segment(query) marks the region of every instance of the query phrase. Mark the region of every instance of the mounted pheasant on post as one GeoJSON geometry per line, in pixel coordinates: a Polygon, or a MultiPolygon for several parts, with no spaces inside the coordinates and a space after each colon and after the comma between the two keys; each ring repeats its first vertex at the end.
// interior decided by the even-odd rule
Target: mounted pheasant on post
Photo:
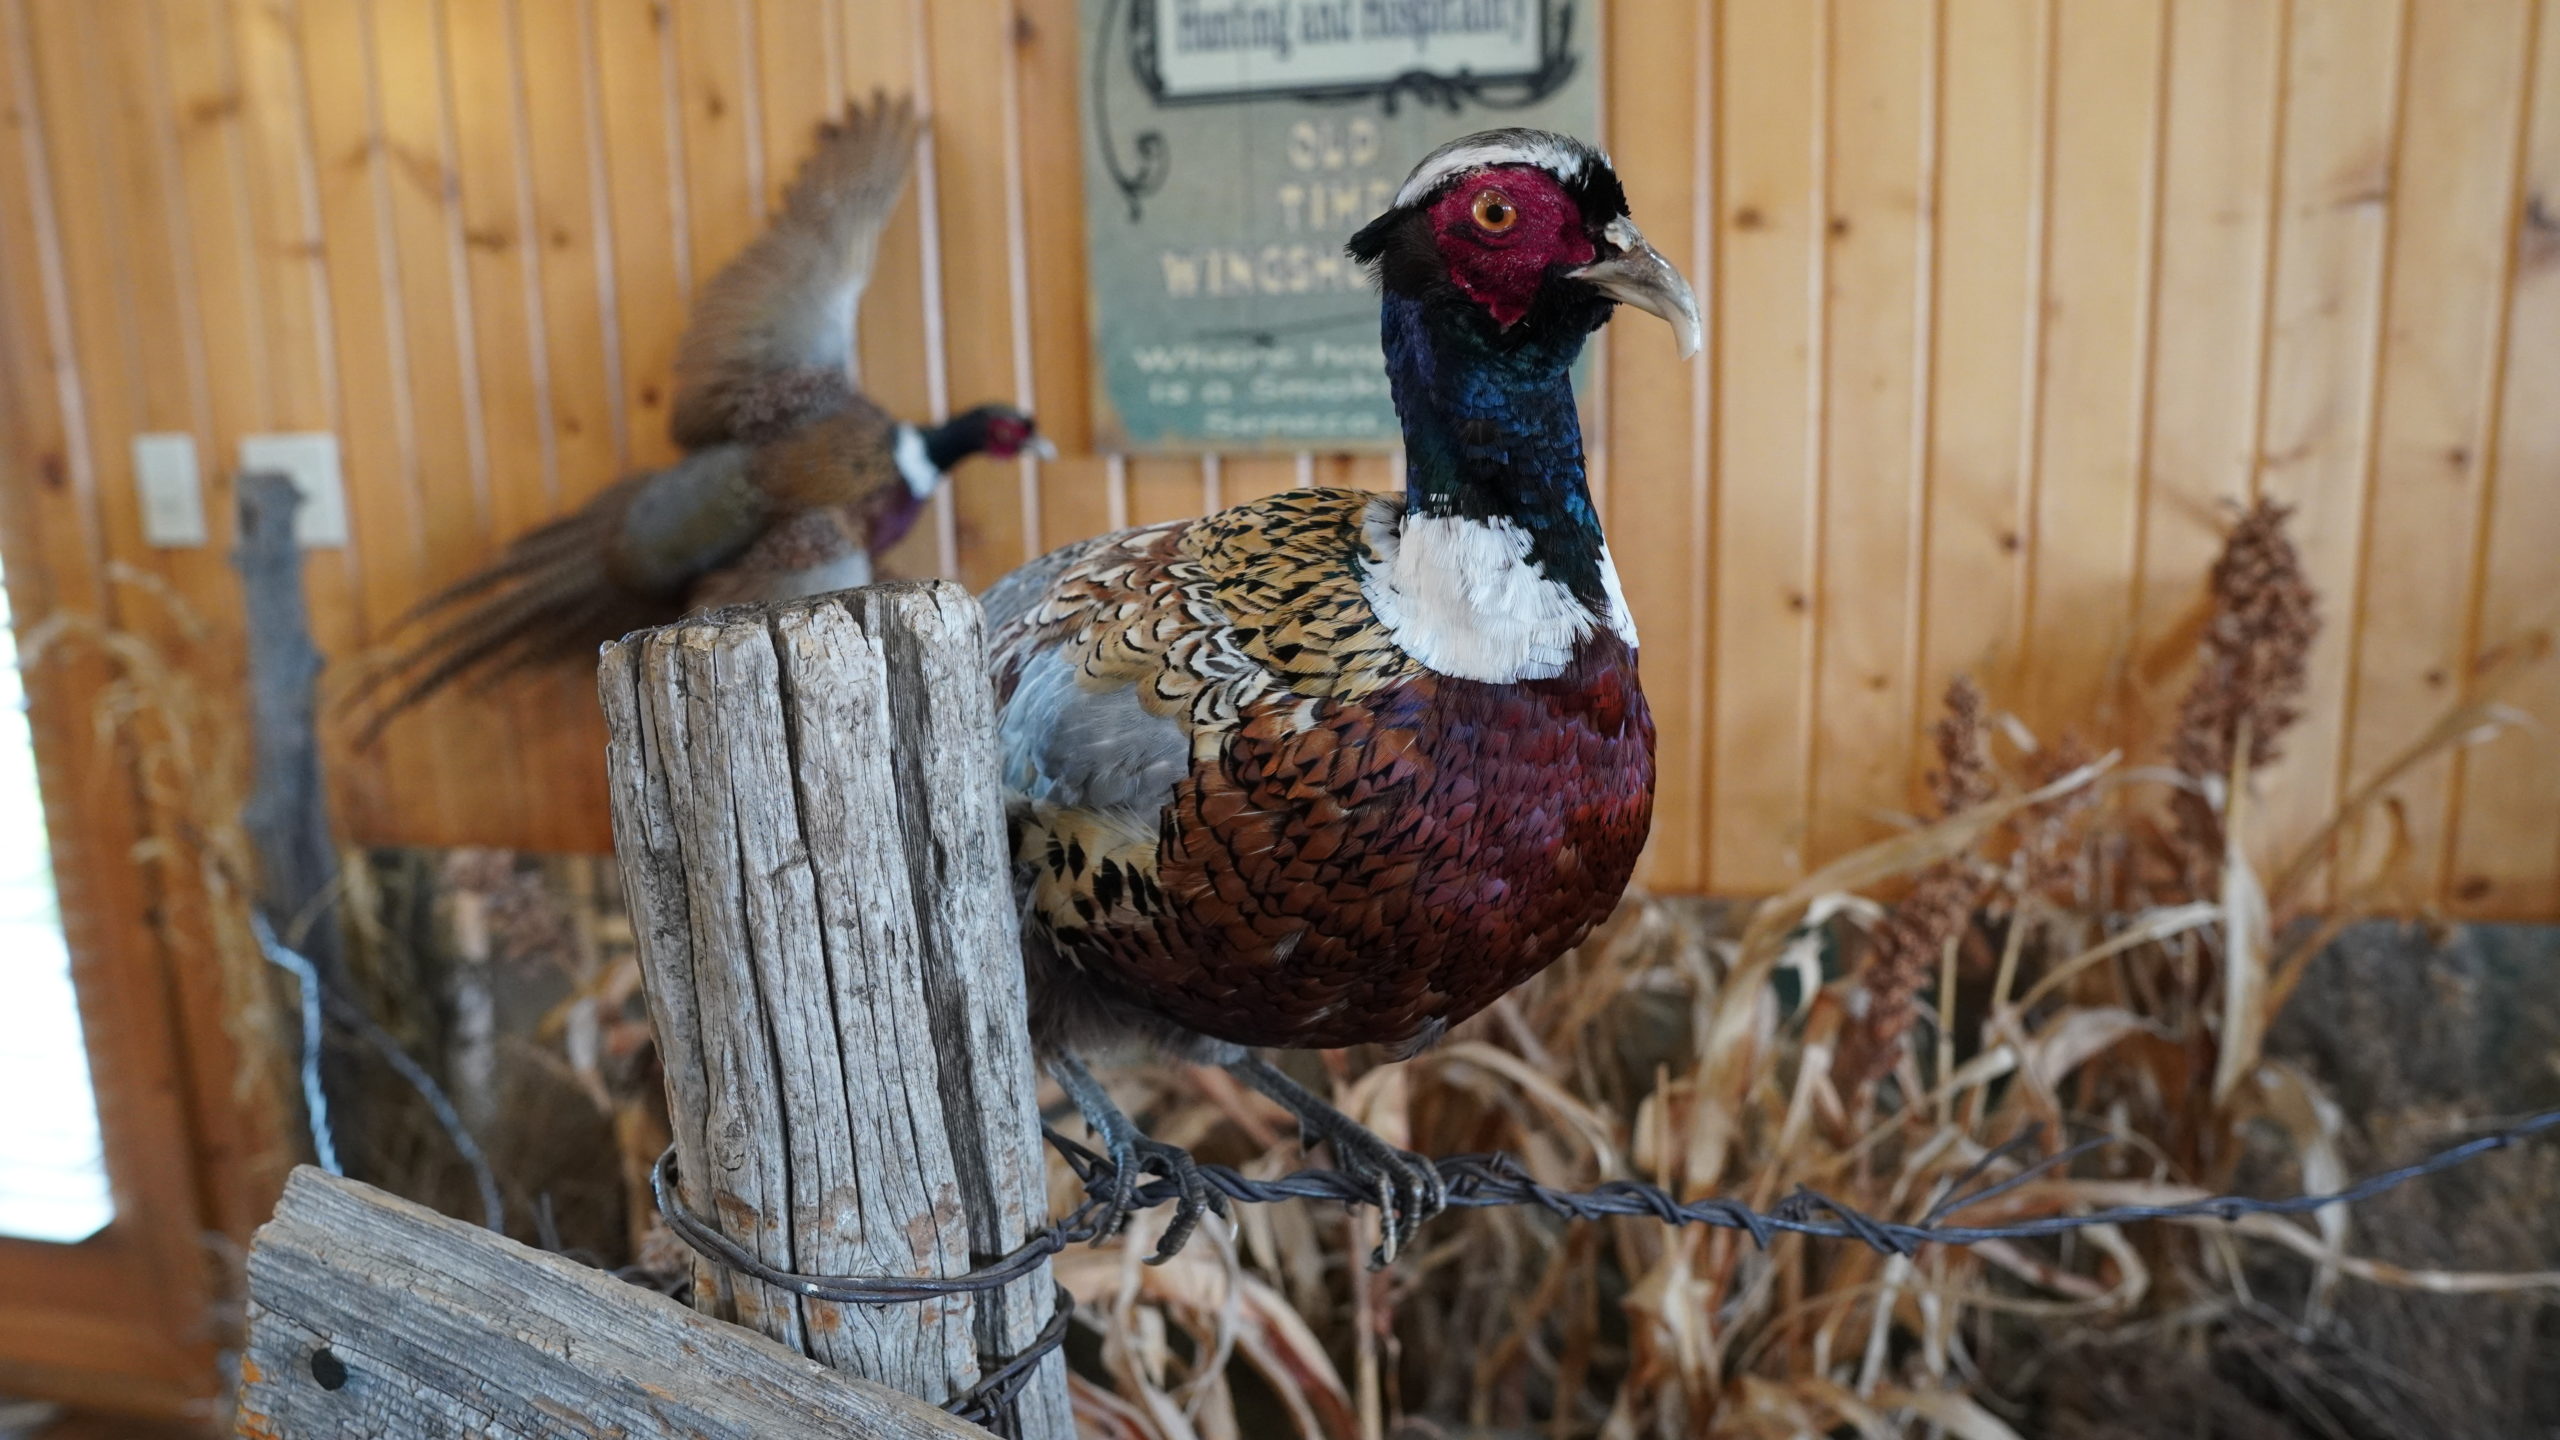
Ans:
{"type": "Polygon", "coordinates": [[[1685,358],[1701,343],[1690,287],[1639,235],[1608,159],[1565,135],[1502,129],[1451,142],[1421,161],[1386,212],[1349,242],[1381,285],[1384,350],[1409,462],[1403,496],[1335,489],[1289,491],[1195,521],[1126,530],[1059,550],[1003,579],[986,596],[1037,1046],[1118,1165],[1124,1201],[1148,1170],[1177,1181],[1184,1198],[1157,1258],[1180,1246],[1215,1197],[1183,1152],[1141,1135],[1079,1059],[1094,1049],[1139,1041],[1231,1072],[1293,1112],[1345,1170],[1377,1186],[1386,1215],[1381,1264],[1446,1200],[1431,1162],[1393,1148],[1252,1052],[1376,1043],[1412,1055],[1574,946],[1618,901],[1650,827],[1655,733],[1637,675],[1636,635],[1587,485],[1569,367],[1620,301],[1671,322],[1685,358]]]}
{"type": "Polygon", "coordinates": [[[592,664],[599,644],[708,606],[796,598],[870,583],[873,558],[903,538],[951,469],[968,456],[1051,453],[1029,416],[1007,405],[987,404],[934,427],[900,422],[857,389],[853,367],[855,310],[916,148],[918,122],[910,102],[879,96],[818,127],[818,145],[796,174],[774,223],[705,286],[677,354],[671,434],[688,453],[670,468],[625,479],[574,512],[517,538],[497,562],[420,603],[401,623],[429,627],[399,656],[368,674],[346,700],[352,708],[393,686],[360,733],[367,744],[399,713],[465,675],[490,682],[525,666],[560,660],[592,664]]]}

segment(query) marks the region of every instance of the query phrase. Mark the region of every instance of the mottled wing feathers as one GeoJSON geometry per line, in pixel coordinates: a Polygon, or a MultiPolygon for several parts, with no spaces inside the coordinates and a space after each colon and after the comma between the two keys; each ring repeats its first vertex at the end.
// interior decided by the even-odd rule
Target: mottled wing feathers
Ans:
{"type": "Polygon", "coordinates": [[[740,555],[778,513],[775,503],[757,484],[753,473],[756,457],[741,447],[725,446],[691,453],[671,467],[650,476],[632,490],[606,547],[610,572],[624,588],[638,594],[680,602],[692,580],[740,555]]]}
{"type": "Polygon", "coordinates": [[[1020,669],[1000,721],[999,740],[1008,791],[1044,805],[1138,817],[1152,834],[1153,819],[1192,764],[1192,741],[1180,721],[1148,710],[1136,685],[1089,685],[1064,650],[1052,648],[1030,656],[1020,669]]]}
{"type": "Polygon", "coordinates": [[[1191,730],[1221,730],[1235,724],[1244,706],[1268,694],[1306,699],[1357,696],[1418,671],[1387,637],[1360,591],[1361,567],[1376,554],[1367,533],[1401,501],[1359,490],[1288,491],[1198,520],[1132,529],[1074,546],[1009,577],[989,593],[990,623],[999,631],[998,674],[1039,649],[1062,648],[1090,684],[1134,684],[1160,714],[1185,710],[1191,730]]]}
{"type": "Polygon", "coordinates": [[[700,611],[741,604],[770,604],[871,584],[872,575],[867,519],[861,506],[841,505],[806,511],[770,526],[732,562],[706,573],[692,584],[688,596],[691,608],[700,611]]]}
{"type": "Polygon", "coordinates": [[[1415,673],[1418,667],[1386,634],[1361,591],[1362,568],[1379,555],[1372,534],[1390,528],[1402,510],[1402,497],[1341,490],[1286,492],[1266,504],[1241,507],[1202,519],[1188,533],[1213,602],[1227,622],[1227,641],[1291,694],[1307,697],[1355,698],[1415,673]]]}
{"type": "Polygon", "coordinates": [[[1121,532],[1051,558],[991,593],[1001,732],[1026,918],[1036,953],[1051,955],[1133,1010],[1230,1043],[1320,1046],[1415,1039],[1471,1013],[1577,940],[1622,889],[1650,817],[1651,731],[1626,647],[1605,632],[1565,676],[1526,685],[1489,686],[1429,673],[1392,643],[1364,600],[1360,579],[1399,503],[1361,491],[1291,491],[1197,521],[1121,532]]]}
{"type": "Polygon", "coordinates": [[[666,470],[630,477],[595,496],[578,510],[516,538],[496,562],[420,602],[398,622],[402,648],[369,670],[341,703],[347,709],[371,707],[358,741],[369,745],[396,715],[468,675],[484,685],[528,666],[593,657],[596,647],[637,628],[671,621],[685,610],[694,577],[732,560],[751,544],[770,518],[770,506],[749,479],[747,451],[725,446],[694,453],[666,470]]]}
{"type": "Polygon", "coordinates": [[[986,596],[1001,710],[999,737],[1023,843],[1052,862],[1033,903],[1071,929],[1147,918],[1160,820],[1196,764],[1214,763],[1229,734],[1248,722],[1285,727],[1306,720],[1313,701],[1342,689],[1373,689],[1405,662],[1369,619],[1357,580],[1364,518],[1379,499],[1365,491],[1291,491],[1198,520],[1126,530],[1066,547],[1004,578],[986,596]]]}
{"type": "Polygon", "coordinates": [[[845,396],[831,414],[756,444],[750,469],[754,484],[783,512],[862,502],[885,490],[910,491],[895,461],[898,421],[869,398],[857,394],[845,396]]]}
{"type": "Polygon", "coordinates": [[[1032,560],[1001,577],[980,596],[986,627],[1002,667],[1008,635],[1015,652],[1046,645],[1048,632],[1025,626],[1034,610],[1045,605],[1062,577],[1095,553],[1121,545],[1139,531],[1126,529],[1071,543],[1032,560]]]}
{"type": "Polygon", "coordinates": [[[833,408],[852,392],[854,310],[914,156],[919,124],[910,101],[877,95],[818,128],[818,145],[798,171],[771,226],[734,258],[704,289],[678,351],[671,425],[676,442],[688,448],[779,433],[833,408]]]}

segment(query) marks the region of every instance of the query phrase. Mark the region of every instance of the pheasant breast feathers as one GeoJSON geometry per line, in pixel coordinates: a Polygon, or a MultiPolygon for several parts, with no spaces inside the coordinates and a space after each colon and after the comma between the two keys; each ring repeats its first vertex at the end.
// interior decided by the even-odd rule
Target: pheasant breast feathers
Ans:
{"type": "Polygon", "coordinates": [[[1551,962],[1605,915],[1628,879],[1651,818],[1652,728],[1625,639],[1593,625],[1557,675],[1495,684],[1434,672],[1400,646],[1371,605],[1363,581],[1387,561],[1404,498],[1345,490],[1299,490],[1192,521],[1125,531],[1062,551],[990,595],[1002,742],[1031,938],[1117,998],[1204,1035],[1237,1044],[1304,1047],[1423,1043],[1551,962]]]}

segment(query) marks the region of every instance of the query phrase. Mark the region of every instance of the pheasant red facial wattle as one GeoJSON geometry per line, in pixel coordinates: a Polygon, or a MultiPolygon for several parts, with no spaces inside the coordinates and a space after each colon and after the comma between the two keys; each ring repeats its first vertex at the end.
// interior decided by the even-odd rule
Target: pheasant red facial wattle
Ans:
{"type": "Polygon", "coordinates": [[[1450,189],[1430,209],[1433,230],[1453,284],[1506,327],[1526,315],[1551,269],[1587,265],[1596,258],[1596,247],[1586,230],[1580,208],[1552,176],[1534,166],[1493,167],[1450,189]]]}
{"type": "Polygon", "coordinates": [[[1442,1202],[1435,1170],[1344,1118],[1246,1047],[1426,1046],[1577,944],[1617,904],[1650,829],[1655,739],[1638,672],[1638,639],[1587,484],[1570,371],[1587,338],[1624,302],[1672,320],[1685,353],[1696,349],[1696,303],[1675,271],[1641,240],[1605,156],[1569,137],[1516,129],[1470,136],[1424,157],[1389,209],[1349,243],[1379,277],[1383,352],[1407,447],[1405,493],[1293,490],[1197,520],[1119,532],[1058,551],[1002,580],[986,595],[1036,1039],[1047,1063],[1112,1151],[1124,1186],[1148,1169],[1177,1180],[1186,1201],[1164,1247],[1178,1247],[1209,1198],[1186,1157],[1141,1135],[1078,1060],[1079,1050],[1137,1040],[1226,1067],[1285,1106],[1391,1200],[1386,1254],[1442,1202]]]}

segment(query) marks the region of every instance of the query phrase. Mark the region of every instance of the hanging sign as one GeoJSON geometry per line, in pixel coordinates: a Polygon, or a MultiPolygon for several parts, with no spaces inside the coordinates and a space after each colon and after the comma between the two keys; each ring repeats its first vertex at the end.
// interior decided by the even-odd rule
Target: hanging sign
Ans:
{"type": "Polygon", "coordinates": [[[1098,442],[1119,451],[1380,450],[1398,438],[1379,350],[1376,301],[1364,272],[1341,253],[1348,236],[1384,209],[1411,166],[1440,142],[1489,127],[1528,126],[1593,137],[1598,123],[1594,0],[1082,0],[1085,187],[1098,442]]]}

